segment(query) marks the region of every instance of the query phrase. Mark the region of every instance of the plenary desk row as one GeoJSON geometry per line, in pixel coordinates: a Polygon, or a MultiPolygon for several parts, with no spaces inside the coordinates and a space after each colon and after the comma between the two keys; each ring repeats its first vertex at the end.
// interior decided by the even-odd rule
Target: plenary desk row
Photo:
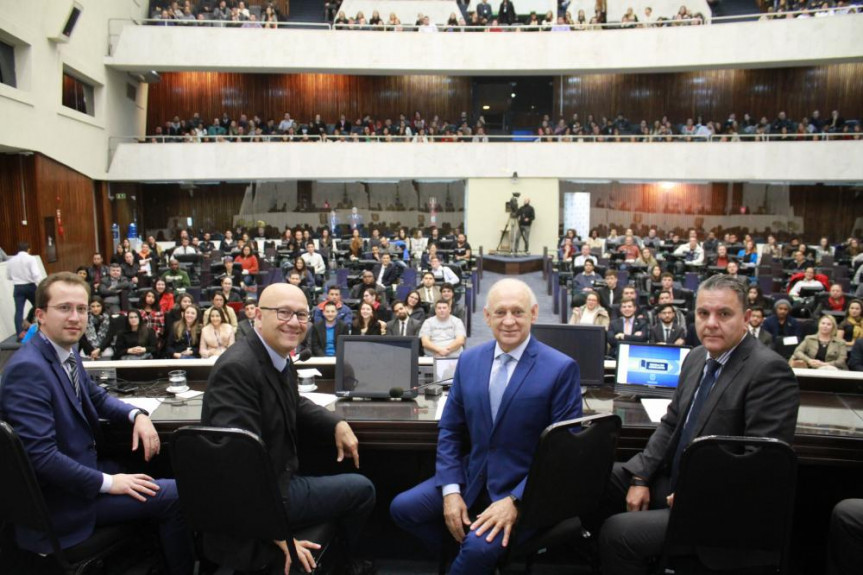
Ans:
{"type": "MultiPolygon", "coordinates": [[[[801,385],[801,402],[794,445],[802,464],[863,467],[863,395],[847,391],[863,383],[859,373],[794,370],[801,385]]],[[[363,449],[433,451],[436,447],[438,418],[447,394],[437,397],[419,397],[413,400],[357,401],[343,400],[333,401],[326,406],[351,424],[363,449]]],[[[159,360],[127,362],[85,362],[85,368],[92,374],[115,372],[119,379],[139,384],[131,395],[165,398],[168,372],[175,369],[185,369],[191,389],[205,391],[207,378],[214,359],[181,361],[159,360]]],[[[618,459],[626,459],[642,449],[656,426],[639,400],[620,396],[607,387],[586,389],[584,393],[584,414],[614,413],[622,417],[623,429],[618,448],[618,459]]],[[[170,432],[182,426],[200,423],[201,396],[186,400],[170,397],[162,401],[151,413],[154,423],[168,441],[170,432]]],[[[312,358],[300,367],[316,367],[323,375],[317,379],[318,393],[332,394],[334,363],[331,358],[312,358]]],[[[430,358],[420,358],[420,371],[430,371],[430,358]]]]}

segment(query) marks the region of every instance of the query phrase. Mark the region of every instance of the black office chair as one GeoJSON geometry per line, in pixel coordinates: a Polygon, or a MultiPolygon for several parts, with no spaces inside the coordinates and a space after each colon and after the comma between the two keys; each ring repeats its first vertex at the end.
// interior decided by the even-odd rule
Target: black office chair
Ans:
{"type": "MultiPolygon", "coordinates": [[[[28,456],[19,438],[10,425],[4,421],[0,421],[0,459],[3,463],[3,470],[0,474],[0,517],[14,525],[45,533],[51,542],[52,552],[47,558],[54,560],[64,574],[75,575],[86,573],[92,569],[101,571],[105,559],[121,550],[133,545],[138,525],[134,523],[119,524],[96,528],[89,538],[75,546],[62,549],[54,531],[45,501],[28,456]]],[[[35,553],[30,559],[36,561],[35,553]]]]}
{"type": "MultiPolygon", "coordinates": [[[[583,527],[582,518],[595,514],[606,489],[614,461],[616,447],[621,428],[621,419],[615,415],[597,415],[557,423],[549,426],[543,432],[526,484],[519,512],[519,518],[510,540],[516,540],[521,530],[536,530],[535,534],[519,545],[510,548],[501,565],[524,560],[526,572],[530,572],[534,558],[550,546],[573,545],[580,541],[591,540],[591,534],[583,527]]],[[[597,566],[593,558],[592,563],[595,570],[597,566]]]]}
{"type": "Polygon", "coordinates": [[[696,438],[686,449],[681,460],[680,474],[669,519],[662,562],[681,573],[688,572],[743,570],[747,572],[788,573],[789,546],[794,508],[797,460],[792,448],[786,443],[776,439],[714,436],[696,438]]]}
{"type": "MultiPolygon", "coordinates": [[[[321,549],[314,552],[318,572],[325,570],[324,555],[335,537],[336,527],[332,522],[304,528],[293,532],[289,526],[288,517],[266,449],[259,437],[245,430],[199,426],[190,426],[179,429],[172,434],[171,457],[179,494],[183,503],[183,510],[190,527],[199,533],[260,541],[255,552],[245,557],[247,564],[225,565],[238,570],[258,570],[271,565],[284,565],[284,555],[272,541],[277,540],[309,540],[321,544],[321,549]]],[[[299,561],[294,546],[289,543],[293,571],[300,572],[299,561]]],[[[204,554],[215,563],[219,563],[218,550],[209,549],[205,541],[204,554]]]]}

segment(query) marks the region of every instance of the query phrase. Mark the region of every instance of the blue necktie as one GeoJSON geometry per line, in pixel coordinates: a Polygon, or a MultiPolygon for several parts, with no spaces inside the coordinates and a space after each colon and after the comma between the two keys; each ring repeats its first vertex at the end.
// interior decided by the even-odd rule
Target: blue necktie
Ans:
{"type": "Polygon", "coordinates": [[[69,378],[76,396],[80,402],[81,397],[80,384],[80,379],[76,360],[75,360],[74,354],[68,357],[65,363],[68,369],[69,378]]]}
{"type": "Polygon", "coordinates": [[[707,369],[700,382],[690,408],[688,416],[681,431],[672,465],[671,487],[672,491],[676,484],[681,459],[684,449],[693,439],[701,412],[716,381],[716,373],[723,365],[711,358],[707,360],[707,369]]]}
{"type": "Polygon", "coordinates": [[[495,421],[508,381],[507,365],[515,358],[506,353],[502,353],[498,358],[499,362],[499,367],[491,381],[489,387],[489,394],[492,420],[495,421]]]}

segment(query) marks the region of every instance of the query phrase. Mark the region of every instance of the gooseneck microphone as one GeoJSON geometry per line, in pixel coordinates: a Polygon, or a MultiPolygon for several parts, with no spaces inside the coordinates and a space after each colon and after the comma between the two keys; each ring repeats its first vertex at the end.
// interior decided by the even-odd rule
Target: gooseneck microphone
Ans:
{"type": "MultiPolygon", "coordinates": [[[[451,382],[454,377],[451,377],[423,384],[409,388],[409,391],[417,391],[444,383],[451,382]]],[[[406,391],[401,387],[392,387],[389,391],[390,398],[397,399],[401,399],[405,397],[406,391]]]]}

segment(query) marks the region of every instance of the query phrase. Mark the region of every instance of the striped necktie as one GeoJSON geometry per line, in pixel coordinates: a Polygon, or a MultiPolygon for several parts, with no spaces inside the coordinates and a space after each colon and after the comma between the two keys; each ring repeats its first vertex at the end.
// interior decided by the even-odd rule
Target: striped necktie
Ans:
{"type": "Polygon", "coordinates": [[[64,362],[68,370],[69,378],[76,396],[80,402],[81,397],[80,380],[77,363],[74,354],[71,354],[64,362]]]}

